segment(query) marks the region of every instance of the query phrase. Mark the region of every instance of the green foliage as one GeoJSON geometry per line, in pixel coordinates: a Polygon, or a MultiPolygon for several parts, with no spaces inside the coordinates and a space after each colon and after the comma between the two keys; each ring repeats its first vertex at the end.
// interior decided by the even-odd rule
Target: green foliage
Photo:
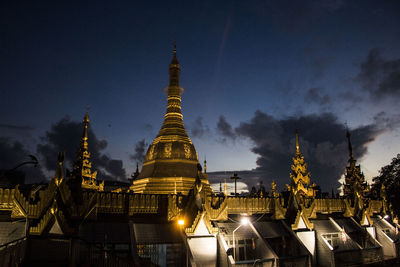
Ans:
{"type": "Polygon", "coordinates": [[[385,187],[386,194],[388,202],[392,205],[393,212],[396,216],[400,217],[400,154],[398,154],[397,157],[393,158],[391,163],[381,168],[380,173],[377,177],[373,178],[374,185],[373,183],[372,190],[379,196],[382,184],[382,182],[385,187]]]}

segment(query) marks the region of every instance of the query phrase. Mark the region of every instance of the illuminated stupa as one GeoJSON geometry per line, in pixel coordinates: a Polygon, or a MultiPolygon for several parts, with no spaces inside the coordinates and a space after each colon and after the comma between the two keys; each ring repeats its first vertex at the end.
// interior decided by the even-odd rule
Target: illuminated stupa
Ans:
{"type": "Polygon", "coordinates": [[[149,147],[146,154],[142,169],[137,179],[133,181],[131,188],[135,193],[160,194],[181,193],[186,195],[192,189],[196,179],[200,179],[206,191],[211,191],[208,179],[201,171],[201,167],[199,163],[197,152],[185,129],[181,109],[181,95],[183,91],[179,84],[180,66],[176,54],[176,47],[175,46],[172,60],[169,66],[169,81],[167,102],[168,102],[164,121],[160,130],[157,136],[149,147]]]}

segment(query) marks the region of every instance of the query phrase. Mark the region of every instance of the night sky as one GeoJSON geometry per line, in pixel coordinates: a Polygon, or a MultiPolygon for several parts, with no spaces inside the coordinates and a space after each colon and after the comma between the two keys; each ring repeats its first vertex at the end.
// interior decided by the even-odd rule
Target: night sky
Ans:
{"type": "MultiPolygon", "coordinates": [[[[40,168],[26,167],[28,181],[40,181],[45,177],[50,178],[56,163],[58,151],[66,151],[67,167],[74,158],[79,145],[82,119],[88,106],[91,120],[91,135],[89,141],[95,168],[100,170],[99,179],[122,179],[130,176],[160,128],[166,108],[166,96],[162,91],[168,84],[168,66],[172,57],[173,44],[176,40],[178,58],[181,65],[181,84],[185,89],[182,99],[185,126],[196,147],[201,163],[206,156],[208,171],[252,170],[243,176],[250,186],[262,180],[267,185],[274,179],[281,190],[289,180],[291,159],[295,151],[295,128],[299,130],[300,146],[314,181],[327,191],[337,187],[348,158],[346,134],[346,123],[351,133],[355,154],[365,175],[369,180],[400,151],[399,136],[400,108],[400,1],[345,1],[338,0],[316,1],[128,1],[0,1],[0,168],[9,169],[33,154],[39,158],[40,168]]],[[[212,182],[220,181],[210,175],[212,182]]]]}

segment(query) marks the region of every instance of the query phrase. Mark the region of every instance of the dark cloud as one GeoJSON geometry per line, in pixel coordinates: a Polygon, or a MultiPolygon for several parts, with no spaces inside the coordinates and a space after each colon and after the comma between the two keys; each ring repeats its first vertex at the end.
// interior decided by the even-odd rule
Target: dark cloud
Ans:
{"type": "Polygon", "coordinates": [[[134,149],[135,153],[131,155],[130,154],[130,159],[135,161],[138,162],[143,163],[145,158],[145,150],[148,145],[145,141],[145,139],[139,140],[141,141],[136,142],[134,149]]]}
{"type": "MultiPolygon", "coordinates": [[[[339,186],[338,180],[343,173],[348,159],[347,142],[345,135],[346,131],[345,127],[334,114],[330,113],[307,115],[296,117],[290,117],[279,119],[273,117],[260,111],[256,111],[254,116],[249,122],[243,122],[234,130],[236,134],[250,139],[254,145],[251,150],[258,155],[256,172],[252,177],[249,185],[255,184],[256,179],[263,180],[265,184],[269,184],[274,179],[281,188],[290,183],[289,175],[293,157],[295,152],[295,128],[299,129],[300,148],[308,165],[308,170],[312,173],[311,178],[326,191],[339,186]]],[[[373,124],[359,127],[351,130],[353,147],[355,158],[360,159],[367,151],[367,144],[375,139],[379,134],[383,132],[382,127],[378,122],[373,124]]]]}
{"type": "Polygon", "coordinates": [[[362,88],[369,93],[374,100],[379,100],[385,97],[393,97],[400,98],[400,59],[388,60],[382,58],[380,50],[374,47],[369,53],[365,61],[361,63],[360,68],[360,72],[356,78],[357,81],[361,83],[362,88]]]}
{"type": "Polygon", "coordinates": [[[14,125],[10,124],[0,124],[0,128],[13,130],[30,131],[34,129],[33,127],[29,126],[14,125]]]}
{"type": "MultiPolygon", "coordinates": [[[[54,170],[57,165],[57,155],[59,151],[65,151],[65,166],[70,169],[72,168],[72,164],[75,160],[78,151],[83,130],[83,125],[79,122],[71,121],[69,117],[66,116],[56,123],[52,125],[50,130],[46,132],[45,136],[41,138],[42,143],[37,145],[37,150],[39,154],[43,159],[45,166],[48,170],[54,170]]],[[[98,139],[89,125],[88,134],[89,151],[91,154],[91,159],[93,163],[93,170],[98,170],[98,178],[109,180],[120,180],[126,179],[125,175],[125,171],[122,166],[122,161],[113,159],[101,152],[107,147],[107,141],[98,139]]]]}
{"type": "Polygon", "coordinates": [[[225,142],[229,139],[231,140],[235,140],[236,136],[236,135],[231,125],[227,122],[225,117],[221,115],[217,123],[217,132],[223,137],[222,141],[225,142]]]}
{"type": "Polygon", "coordinates": [[[400,127],[400,114],[389,114],[385,112],[382,111],[374,116],[373,120],[378,124],[382,125],[382,128],[392,131],[400,127]]]}
{"type": "Polygon", "coordinates": [[[331,98],[330,96],[326,94],[322,94],[320,88],[309,88],[311,89],[307,90],[306,94],[304,97],[305,102],[308,103],[313,103],[317,104],[321,106],[325,106],[331,103],[331,98]]]}
{"type": "Polygon", "coordinates": [[[197,117],[192,127],[191,128],[191,136],[194,137],[200,138],[204,136],[204,135],[210,131],[208,127],[208,126],[203,124],[203,119],[200,115],[199,117],[197,117]]]}
{"type": "MultiPolygon", "coordinates": [[[[24,162],[30,161],[31,160],[29,156],[32,153],[27,150],[22,143],[6,138],[0,137],[0,170],[9,170],[24,162]]],[[[40,162],[37,168],[30,164],[21,166],[18,170],[25,172],[25,182],[29,183],[38,182],[46,180],[46,178],[41,169],[40,162]]]]}

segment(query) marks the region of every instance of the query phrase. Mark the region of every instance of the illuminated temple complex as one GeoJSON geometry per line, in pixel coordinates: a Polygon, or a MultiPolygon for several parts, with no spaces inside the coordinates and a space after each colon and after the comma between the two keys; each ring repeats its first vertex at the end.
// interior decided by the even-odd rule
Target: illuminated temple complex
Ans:
{"type": "Polygon", "coordinates": [[[275,183],[271,183],[271,191],[251,194],[228,194],[226,189],[216,193],[211,189],[205,166],[201,167],[196,150],[184,127],[181,105],[182,90],[179,84],[180,67],[175,50],[169,68],[169,81],[166,114],[159,133],[147,150],[143,166],[130,183],[111,187],[103,181],[98,181],[90,157],[88,133],[89,115],[85,114],[82,128],[83,132],[81,140],[77,140],[77,153],[72,172],[65,173],[63,153],[59,153],[56,173],[48,184],[21,184],[0,188],[0,266],[335,266],[392,265],[399,264],[400,254],[398,222],[388,205],[383,189],[380,197],[372,197],[360,168],[353,156],[350,136],[348,132],[349,158],[345,171],[344,196],[322,196],[318,193],[316,184],[311,184],[309,171],[296,133],[296,145],[286,191],[278,192],[275,183]]]}

